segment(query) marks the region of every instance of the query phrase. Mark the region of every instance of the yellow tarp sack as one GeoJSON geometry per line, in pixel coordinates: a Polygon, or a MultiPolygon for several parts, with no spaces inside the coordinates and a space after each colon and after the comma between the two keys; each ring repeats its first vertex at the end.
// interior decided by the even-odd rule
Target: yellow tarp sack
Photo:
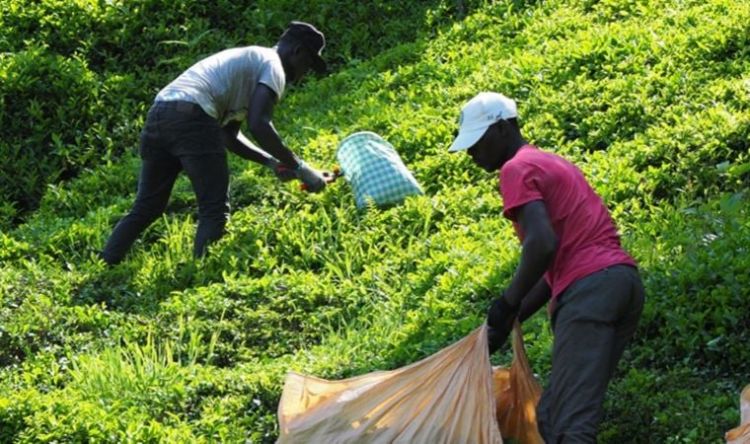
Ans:
{"type": "Polygon", "coordinates": [[[750,444],[750,385],[747,385],[742,392],[740,398],[741,421],[741,425],[727,432],[725,437],[728,444],[750,444]]]}
{"type": "Polygon", "coordinates": [[[291,372],[287,375],[278,410],[280,429],[279,443],[503,443],[495,413],[505,418],[511,410],[511,427],[524,428],[521,432],[510,430],[511,436],[522,444],[542,443],[536,430],[534,407],[539,397],[540,389],[533,380],[523,348],[522,337],[518,328],[514,333],[514,361],[510,370],[494,369],[497,387],[493,387],[493,373],[487,352],[486,326],[483,325],[462,340],[418,362],[396,370],[375,372],[339,381],[330,381],[291,372]],[[496,395],[500,403],[496,409],[496,395]]]}
{"type": "Polygon", "coordinates": [[[513,333],[513,360],[510,369],[495,367],[493,371],[493,391],[496,403],[496,417],[503,437],[516,443],[525,444],[545,444],[538,431],[536,417],[536,406],[540,398],[542,389],[538,381],[534,378],[525,352],[520,325],[516,324],[513,333]]]}

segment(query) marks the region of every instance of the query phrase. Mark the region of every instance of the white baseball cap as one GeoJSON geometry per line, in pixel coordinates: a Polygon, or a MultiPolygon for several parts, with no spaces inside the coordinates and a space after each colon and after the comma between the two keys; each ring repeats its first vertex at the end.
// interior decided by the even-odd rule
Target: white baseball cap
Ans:
{"type": "Polygon", "coordinates": [[[484,134],[489,126],[498,121],[504,119],[517,118],[517,110],[515,101],[501,94],[493,92],[481,92],[464,104],[461,110],[459,121],[459,131],[457,136],[450,147],[448,152],[455,152],[468,149],[474,145],[484,134]]]}

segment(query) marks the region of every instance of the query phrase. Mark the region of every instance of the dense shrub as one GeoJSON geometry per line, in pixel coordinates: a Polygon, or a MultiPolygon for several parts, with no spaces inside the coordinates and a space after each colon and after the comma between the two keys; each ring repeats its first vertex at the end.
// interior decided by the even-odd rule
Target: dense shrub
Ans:
{"type": "MultiPolygon", "coordinates": [[[[33,151],[17,152],[3,161],[16,176],[39,170],[57,172],[55,182],[33,182],[45,191],[38,208],[0,236],[0,441],[273,442],[278,434],[275,413],[285,373],[291,369],[334,379],[410,364],[463,336],[479,324],[489,299],[508,284],[520,251],[511,226],[502,219],[495,178],[470,165],[467,156],[446,154],[461,103],[480,90],[498,90],[517,98],[524,132],[531,141],[576,161],[610,208],[628,249],[639,261],[648,293],[643,320],[611,387],[599,442],[719,442],[723,431],[737,424],[736,396],[750,374],[748,349],[748,186],[750,182],[747,42],[750,5],[726,0],[672,2],[623,0],[369,3],[300,2],[109,2],[44,0],[19,10],[20,1],[3,2],[2,71],[3,140],[36,141],[33,151]],[[222,47],[251,41],[269,45],[291,18],[307,19],[326,31],[334,73],[293,88],[278,108],[274,122],[287,143],[307,160],[321,167],[333,166],[336,143],[355,130],[374,130],[394,144],[427,193],[387,210],[357,211],[349,187],[341,180],[319,195],[302,194],[295,184],[281,185],[263,169],[232,158],[232,214],[227,234],[202,261],[191,258],[196,206],[189,182],[179,179],[166,214],[144,233],[122,265],[108,269],[94,255],[133,200],[138,164],[133,148],[144,110],[156,89],[198,57],[222,47]],[[24,126],[32,102],[44,124],[24,126]],[[49,110],[56,106],[78,124],[66,124],[49,110]],[[47,153],[40,165],[22,157],[26,152],[47,153]],[[28,79],[56,77],[58,82],[29,83],[28,79]]],[[[544,315],[536,315],[525,328],[529,358],[543,381],[550,368],[551,335],[544,315]]],[[[0,218],[18,217],[10,199],[0,206],[0,218]]]]}
{"type": "Polygon", "coordinates": [[[77,175],[81,169],[105,162],[122,153],[126,147],[132,146],[134,124],[125,122],[115,122],[118,117],[131,114],[131,100],[118,100],[117,96],[124,93],[128,83],[127,77],[111,77],[105,80],[88,68],[86,61],[76,56],[65,57],[51,53],[44,47],[35,47],[24,51],[0,56],[0,100],[4,110],[0,116],[0,150],[3,154],[0,164],[0,187],[3,191],[2,202],[17,211],[5,213],[5,218],[11,218],[36,207],[47,186],[77,175]]]}

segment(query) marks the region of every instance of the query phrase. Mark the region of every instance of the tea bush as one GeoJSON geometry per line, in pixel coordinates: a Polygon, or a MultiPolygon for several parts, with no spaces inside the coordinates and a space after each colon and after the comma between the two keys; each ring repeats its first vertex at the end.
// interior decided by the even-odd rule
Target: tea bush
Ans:
{"type": "MultiPolygon", "coordinates": [[[[611,385],[598,442],[717,442],[739,419],[735,398],[750,375],[748,281],[750,153],[748,30],[750,5],[726,0],[665,1],[617,0],[368,2],[354,5],[337,1],[253,3],[42,1],[31,4],[10,0],[1,5],[2,82],[4,175],[0,241],[0,442],[274,442],[278,434],[276,411],[285,373],[290,369],[332,379],[405,366],[450,344],[478,327],[490,298],[509,283],[520,253],[511,225],[501,218],[496,179],[471,165],[467,156],[447,154],[461,104],[480,90],[496,90],[517,98],[524,132],[532,142],[576,161],[609,207],[627,248],[638,259],[648,295],[640,327],[611,385]],[[272,44],[289,19],[308,19],[327,33],[333,73],[292,88],[276,111],[275,125],[293,150],[320,168],[333,166],[337,143],[353,131],[374,130],[393,143],[427,193],[390,209],[357,211],[350,189],[341,180],[319,195],[309,195],[236,158],[231,159],[232,214],[226,235],[201,261],[191,258],[196,208],[190,184],[184,177],[177,182],[167,213],[147,230],[121,265],[108,269],[95,255],[133,200],[139,163],[133,151],[146,107],[159,87],[201,56],[238,43],[272,44]],[[36,108],[33,126],[26,118],[36,108]]],[[[552,336],[542,313],[524,325],[529,358],[543,382],[549,371],[552,336]]]]}

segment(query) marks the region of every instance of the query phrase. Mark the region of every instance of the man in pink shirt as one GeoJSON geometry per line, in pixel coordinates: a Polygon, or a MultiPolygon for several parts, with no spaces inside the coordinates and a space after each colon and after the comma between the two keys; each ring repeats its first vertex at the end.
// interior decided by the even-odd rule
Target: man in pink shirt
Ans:
{"type": "Polygon", "coordinates": [[[543,151],[525,141],[518,127],[515,101],[497,93],[483,92],[466,103],[461,111],[459,132],[449,151],[466,151],[477,165],[488,171],[500,170],[500,191],[504,204],[503,216],[512,221],[522,244],[521,259],[509,286],[490,306],[487,320],[491,353],[499,349],[509,336],[515,318],[522,322],[548,302],[554,336],[551,373],[548,384],[537,407],[539,430],[547,443],[594,443],[603,411],[603,402],[608,383],[627,343],[633,335],[643,308],[644,291],[635,262],[621,247],[618,234],[606,207],[576,166],[556,154],[543,151]]]}

